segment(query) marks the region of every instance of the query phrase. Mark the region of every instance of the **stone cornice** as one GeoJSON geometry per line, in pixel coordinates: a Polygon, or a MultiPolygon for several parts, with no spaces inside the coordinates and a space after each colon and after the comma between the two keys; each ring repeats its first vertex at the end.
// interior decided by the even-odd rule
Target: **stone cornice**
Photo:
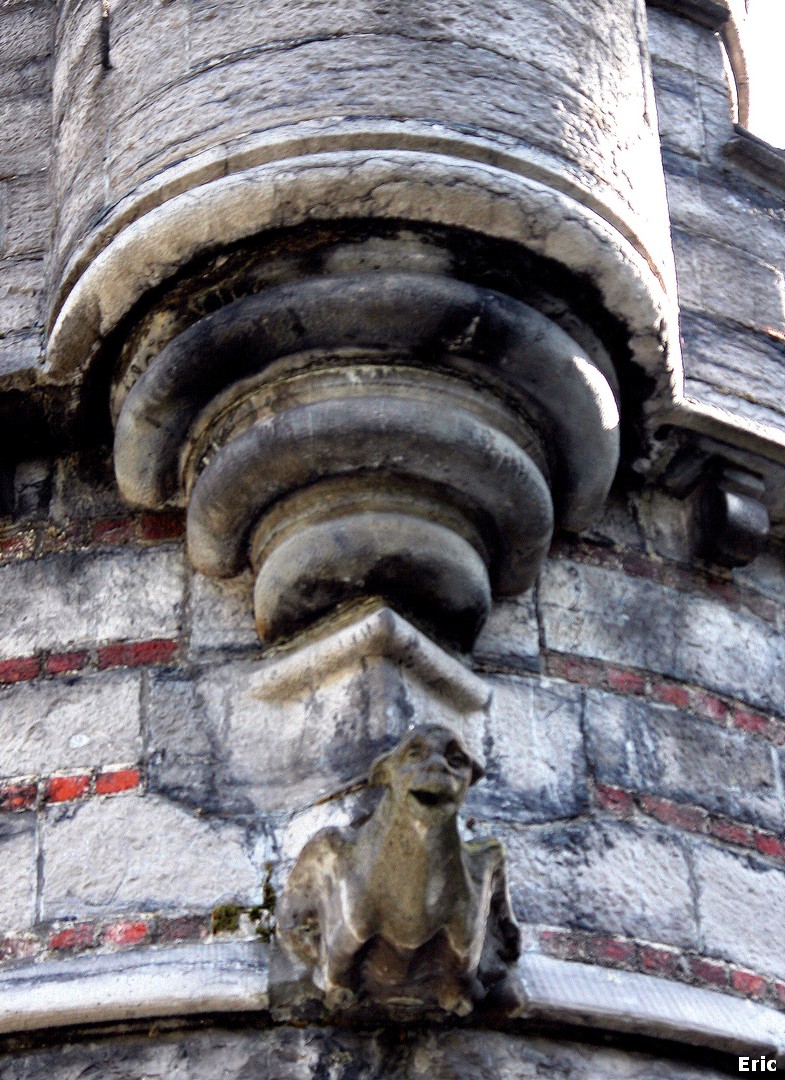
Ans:
{"type": "MultiPolygon", "coordinates": [[[[257,942],[239,941],[120,953],[19,966],[0,975],[0,1034],[41,1031],[65,1026],[226,1013],[256,1013],[269,1009],[271,947],[257,942]]],[[[561,1024],[652,1038],[734,1054],[781,1054],[785,1051],[785,1017],[774,1009],[712,990],[676,984],[664,978],[576,963],[528,953],[519,960],[518,971],[529,1001],[522,1020],[561,1024]]],[[[285,1008],[276,1009],[285,1021],[285,1008]]]]}
{"type": "Polygon", "coordinates": [[[714,31],[720,30],[730,18],[729,10],[717,0],[647,0],[648,6],[670,12],[714,31]]]}

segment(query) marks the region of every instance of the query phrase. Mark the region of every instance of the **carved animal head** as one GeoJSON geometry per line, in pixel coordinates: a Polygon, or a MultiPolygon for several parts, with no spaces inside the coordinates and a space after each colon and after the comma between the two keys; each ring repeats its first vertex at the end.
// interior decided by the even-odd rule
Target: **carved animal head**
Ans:
{"type": "Polygon", "coordinates": [[[376,759],[371,768],[369,779],[370,785],[387,785],[394,801],[419,819],[431,822],[445,819],[456,814],[470,787],[484,776],[484,770],[469,754],[456,734],[451,729],[438,725],[421,725],[409,732],[394,749],[376,759]]]}

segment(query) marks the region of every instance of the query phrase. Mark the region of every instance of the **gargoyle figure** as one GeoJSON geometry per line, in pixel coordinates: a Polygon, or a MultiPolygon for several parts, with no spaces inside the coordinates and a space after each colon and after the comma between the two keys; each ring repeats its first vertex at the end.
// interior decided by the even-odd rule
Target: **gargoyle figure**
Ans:
{"type": "Polygon", "coordinates": [[[452,730],[439,725],[416,726],[394,749],[373,762],[368,783],[387,788],[372,815],[361,824],[321,830],[304,847],[283,892],[278,909],[280,939],[289,952],[306,965],[329,1006],[347,1005],[359,998],[407,1010],[434,1006],[464,1016],[482,999],[501,1005],[520,1004],[520,995],[509,972],[520,951],[520,934],[510,906],[503,849],[497,841],[463,844],[457,829],[457,812],[471,785],[485,775],[452,730]]]}

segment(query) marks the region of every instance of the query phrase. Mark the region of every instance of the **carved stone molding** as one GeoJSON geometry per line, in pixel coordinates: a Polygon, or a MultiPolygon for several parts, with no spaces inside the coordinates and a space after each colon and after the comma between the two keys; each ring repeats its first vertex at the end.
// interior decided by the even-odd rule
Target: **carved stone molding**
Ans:
{"type": "Polygon", "coordinates": [[[487,613],[492,595],[518,594],[532,585],[557,523],[576,532],[586,527],[603,504],[618,464],[619,418],[612,369],[599,349],[592,357],[570,334],[538,310],[505,294],[432,271],[383,270],[301,279],[234,301],[176,337],[144,370],[132,369],[115,385],[115,465],[121,491],[129,503],[154,508],[170,504],[188,505],[188,550],[195,567],[209,575],[232,576],[250,561],[256,573],[256,623],[263,641],[278,642],[346,602],[376,595],[462,649],[470,647],[487,613]]]}

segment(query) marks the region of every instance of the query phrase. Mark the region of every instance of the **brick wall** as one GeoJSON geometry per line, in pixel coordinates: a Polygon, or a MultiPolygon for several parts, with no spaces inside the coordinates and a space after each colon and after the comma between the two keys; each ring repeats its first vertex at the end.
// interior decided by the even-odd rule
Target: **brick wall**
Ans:
{"type": "MultiPolygon", "coordinates": [[[[659,495],[655,515],[648,496],[617,497],[589,538],[556,544],[533,595],[496,604],[472,660],[495,692],[482,732],[489,774],[466,806],[468,833],[502,835],[509,849],[514,905],[529,934],[529,947],[584,960],[660,973],[781,1004],[785,979],[785,695],[779,675],[785,659],[785,573],[773,558],[744,571],[718,573],[685,560],[684,506],[659,495]]],[[[304,740],[293,737],[271,704],[249,698],[248,682],[261,654],[252,623],[250,577],[220,584],[190,573],[183,556],[179,517],[115,514],[99,482],[92,503],[81,484],[86,465],[70,459],[48,466],[56,480],[39,486],[39,503],[1,531],[0,720],[5,732],[0,749],[0,936],[6,958],[75,949],[128,947],[167,934],[205,936],[215,906],[231,902],[247,909],[261,902],[268,876],[277,888],[307,836],[327,820],[346,820],[354,797],[319,806],[319,798],[346,779],[346,764],[333,752],[337,744],[368,747],[362,710],[347,683],[343,709],[320,718],[304,740]]]]}

